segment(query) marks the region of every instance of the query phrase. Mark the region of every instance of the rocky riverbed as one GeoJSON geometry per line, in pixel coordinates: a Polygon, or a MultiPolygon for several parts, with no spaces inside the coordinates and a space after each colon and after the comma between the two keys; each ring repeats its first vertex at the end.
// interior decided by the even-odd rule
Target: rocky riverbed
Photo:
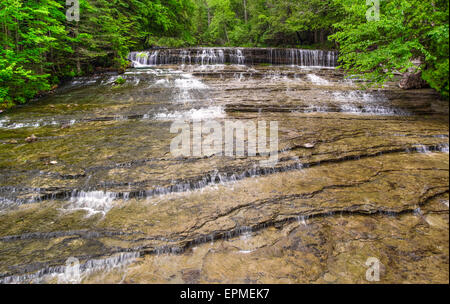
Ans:
{"type": "Polygon", "coordinates": [[[77,78],[58,89],[54,95],[0,115],[0,283],[58,282],[64,273],[66,260],[72,256],[80,260],[83,283],[366,283],[367,259],[373,257],[381,262],[380,283],[449,283],[449,249],[448,187],[449,179],[449,139],[448,102],[442,101],[434,91],[425,89],[404,91],[391,82],[383,88],[362,89],[360,81],[331,67],[310,67],[291,65],[187,64],[148,66],[126,70],[124,84],[116,85],[117,75],[77,78]],[[182,119],[188,122],[213,120],[223,124],[225,120],[279,122],[278,163],[269,169],[259,165],[264,156],[224,157],[174,157],[170,152],[170,144],[175,135],[170,133],[171,122],[182,119]]]}

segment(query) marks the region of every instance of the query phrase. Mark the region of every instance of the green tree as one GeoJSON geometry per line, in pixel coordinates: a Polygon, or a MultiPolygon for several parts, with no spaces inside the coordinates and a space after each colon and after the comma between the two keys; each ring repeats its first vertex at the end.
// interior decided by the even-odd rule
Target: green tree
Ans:
{"type": "Polygon", "coordinates": [[[48,90],[62,78],[91,73],[98,67],[122,69],[128,61],[124,60],[130,49],[142,49],[157,45],[181,45],[194,43],[191,16],[194,9],[192,0],[80,0],[80,21],[67,22],[65,14],[66,9],[64,0],[1,0],[0,8],[0,107],[8,107],[16,103],[23,103],[40,93],[48,90]]]}
{"type": "Polygon", "coordinates": [[[393,79],[396,72],[405,72],[409,69],[416,69],[422,72],[423,79],[444,96],[448,98],[449,90],[448,74],[449,70],[449,2],[445,0],[422,1],[416,0],[381,0],[380,15],[379,20],[367,21],[366,14],[369,7],[363,2],[351,0],[334,0],[346,11],[346,18],[335,25],[338,31],[331,37],[339,44],[341,67],[352,73],[362,74],[366,78],[380,84],[393,79]],[[419,59],[421,63],[417,68],[413,63],[413,59],[419,59]]]}

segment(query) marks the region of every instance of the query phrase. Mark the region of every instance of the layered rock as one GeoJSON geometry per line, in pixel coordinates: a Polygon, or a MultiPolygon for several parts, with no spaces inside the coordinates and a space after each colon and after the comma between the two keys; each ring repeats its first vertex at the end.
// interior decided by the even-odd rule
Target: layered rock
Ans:
{"type": "Polygon", "coordinates": [[[129,70],[122,76],[127,81],[119,88],[113,88],[116,75],[79,79],[58,89],[56,94],[8,113],[0,118],[0,282],[57,281],[68,257],[77,257],[83,265],[83,282],[176,283],[365,283],[366,259],[377,257],[384,267],[380,283],[448,283],[448,106],[431,90],[402,91],[392,83],[383,89],[362,90],[357,79],[345,79],[339,71],[279,66],[204,66],[186,65],[129,70]],[[262,156],[233,158],[221,157],[173,157],[170,150],[172,120],[215,120],[222,126],[225,120],[279,121],[279,159],[273,168],[259,167],[262,156]],[[27,143],[23,140],[33,134],[40,140],[27,143]]]}

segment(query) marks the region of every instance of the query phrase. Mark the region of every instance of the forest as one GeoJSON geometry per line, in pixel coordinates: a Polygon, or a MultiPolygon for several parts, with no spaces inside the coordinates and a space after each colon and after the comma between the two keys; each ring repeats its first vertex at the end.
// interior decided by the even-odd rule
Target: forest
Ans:
{"type": "Polygon", "coordinates": [[[129,51],[164,47],[209,46],[263,47],[285,47],[327,49],[339,50],[340,67],[349,73],[362,75],[376,83],[382,83],[390,79],[398,72],[402,73],[412,69],[419,70],[424,81],[447,99],[449,95],[449,0],[420,1],[416,0],[384,0],[380,2],[379,17],[375,20],[368,20],[367,11],[376,1],[356,0],[90,0],[79,0],[79,21],[67,21],[66,12],[69,7],[65,1],[51,0],[0,0],[0,110],[24,103],[54,88],[65,79],[110,69],[123,70],[128,64],[126,57],[129,51]]]}

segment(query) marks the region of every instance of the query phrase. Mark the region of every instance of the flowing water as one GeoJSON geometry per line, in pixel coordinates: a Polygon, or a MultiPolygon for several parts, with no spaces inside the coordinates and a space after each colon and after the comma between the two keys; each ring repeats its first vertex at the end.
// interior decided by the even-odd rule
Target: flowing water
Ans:
{"type": "Polygon", "coordinates": [[[448,201],[449,139],[448,102],[441,101],[435,92],[429,89],[402,91],[391,82],[383,88],[363,90],[359,78],[346,76],[336,68],[337,54],[333,52],[286,49],[200,49],[163,50],[129,53],[134,66],[121,75],[126,81],[122,86],[115,85],[116,74],[76,78],[61,87],[52,95],[0,115],[0,283],[58,282],[65,270],[67,258],[74,257],[80,261],[81,279],[86,283],[366,283],[367,259],[373,257],[381,262],[380,282],[448,283],[449,251],[448,201]],[[213,120],[223,124],[227,120],[279,122],[278,164],[270,168],[259,166],[263,156],[227,157],[174,157],[169,150],[175,135],[169,131],[174,120],[183,120],[189,123],[213,120]],[[38,140],[29,143],[24,140],[33,134],[38,140]]]}

